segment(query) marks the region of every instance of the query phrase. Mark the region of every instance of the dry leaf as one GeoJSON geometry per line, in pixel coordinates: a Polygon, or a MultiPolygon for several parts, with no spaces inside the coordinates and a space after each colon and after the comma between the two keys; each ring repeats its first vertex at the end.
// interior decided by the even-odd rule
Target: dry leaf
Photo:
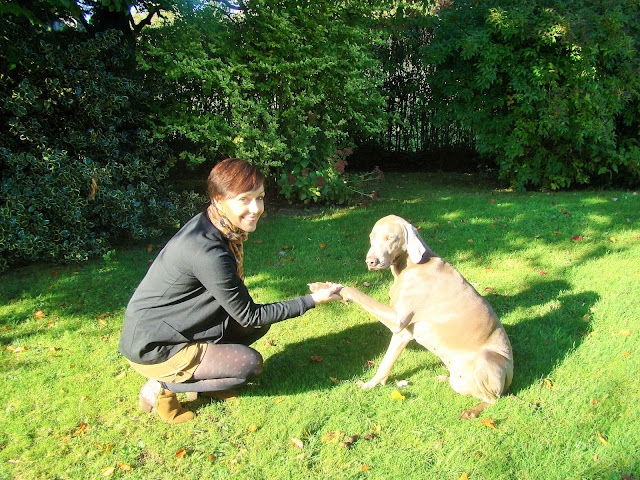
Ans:
{"type": "Polygon", "coordinates": [[[85,433],[87,428],[87,424],[86,422],[82,422],[78,427],[72,436],[73,437],[75,437],[81,435],[85,433]]]}
{"type": "Polygon", "coordinates": [[[497,428],[493,419],[489,418],[485,418],[480,421],[480,423],[491,428],[496,429],[498,429],[497,428]]]}
{"type": "Polygon", "coordinates": [[[319,363],[323,361],[323,357],[321,356],[311,356],[310,359],[313,362],[319,363]]]}
{"type": "Polygon", "coordinates": [[[323,243],[321,243],[317,246],[320,248],[326,248],[327,245],[323,243]]]}
{"type": "Polygon", "coordinates": [[[126,471],[124,472],[132,471],[133,469],[132,467],[126,464],[118,462],[118,466],[121,471],[126,471]]]}
{"type": "Polygon", "coordinates": [[[338,441],[345,436],[345,432],[335,431],[334,432],[330,432],[324,435],[320,438],[321,442],[326,443],[334,443],[338,441]]]}
{"type": "Polygon", "coordinates": [[[604,437],[602,434],[598,433],[597,436],[599,441],[604,444],[608,444],[608,442],[604,437]]]}
{"type": "Polygon", "coordinates": [[[109,466],[111,467],[106,467],[101,470],[101,475],[105,477],[112,475],[115,470],[115,467],[113,467],[109,466]]]}
{"type": "Polygon", "coordinates": [[[619,333],[620,335],[625,336],[631,336],[631,331],[627,330],[620,330],[619,333]]]}
{"type": "Polygon", "coordinates": [[[304,444],[303,441],[297,438],[293,438],[291,439],[290,440],[290,444],[298,448],[302,449],[304,448],[304,444]]]}
{"type": "Polygon", "coordinates": [[[179,449],[176,453],[175,455],[176,459],[182,459],[186,454],[186,450],[184,449],[179,449]]]}
{"type": "Polygon", "coordinates": [[[553,384],[551,380],[549,379],[544,379],[544,384],[548,389],[552,389],[553,388],[553,384]]]}
{"type": "Polygon", "coordinates": [[[340,448],[343,448],[350,449],[352,446],[357,440],[359,438],[358,435],[352,435],[348,437],[344,441],[340,443],[340,448]]]}
{"type": "Polygon", "coordinates": [[[373,361],[370,360],[365,363],[365,366],[370,367],[372,367],[376,365],[377,364],[373,361]]]}
{"type": "Polygon", "coordinates": [[[394,390],[391,394],[391,398],[393,399],[404,400],[406,397],[396,390],[394,390]]]}
{"type": "Polygon", "coordinates": [[[463,472],[459,480],[468,480],[468,476],[466,472],[463,472]]]}
{"type": "Polygon", "coordinates": [[[13,349],[13,353],[18,353],[24,351],[29,350],[30,347],[28,346],[23,346],[21,347],[17,347],[13,349]]]}
{"type": "Polygon", "coordinates": [[[103,455],[105,455],[109,453],[114,447],[114,444],[112,443],[108,443],[103,450],[103,455]]]}
{"type": "Polygon", "coordinates": [[[153,251],[154,247],[154,245],[153,244],[149,244],[146,249],[149,253],[153,251]]]}
{"type": "Polygon", "coordinates": [[[623,357],[627,358],[630,357],[630,352],[626,351],[624,352],[623,353],[623,357]]]}
{"type": "Polygon", "coordinates": [[[361,468],[361,472],[362,470],[363,472],[371,470],[372,467],[371,467],[367,465],[363,465],[361,468]]]}
{"type": "Polygon", "coordinates": [[[256,425],[252,425],[250,428],[249,426],[248,433],[252,433],[258,430],[259,427],[256,425]]]}
{"type": "Polygon", "coordinates": [[[42,319],[46,317],[46,315],[43,311],[39,310],[35,311],[37,312],[34,312],[33,316],[38,319],[42,319]]]}
{"type": "Polygon", "coordinates": [[[610,237],[610,240],[612,243],[616,243],[617,239],[616,241],[616,237],[612,237],[614,236],[610,237]]]}
{"type": "Polygon", "coordinates": [[[584,239],[584,237],[580,236],[574,236],[570,238],[574,241],[580,241],[584,239]]]}
{"type": "Polygon", "coordinates": [[[337,384],[339,384],[341,381],[338,379],[334,377],[329,377],[332,383],[337,384]]]}
{"type": "Polygon", "coordinates": [[[98,188],[98,186],[97,181],[95,176],[94,175],[91,179],[90,188],[90,192],[89,196],[90,200],[94,201],[98,188]]]}

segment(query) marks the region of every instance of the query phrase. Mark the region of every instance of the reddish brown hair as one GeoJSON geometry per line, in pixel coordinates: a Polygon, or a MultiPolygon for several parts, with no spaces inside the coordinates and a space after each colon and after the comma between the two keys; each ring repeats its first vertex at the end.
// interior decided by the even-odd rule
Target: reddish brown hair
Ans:
{"type": "Polygon", "coordinates": [[[263,186],[266,177],[254,166],[250,164],[245,160],[236,158],[228,158],[214,166],[209,175],[207,181],[207,191],[210,201],[217,197],[224,199],[245,192],[256,190],[263,186]]]}

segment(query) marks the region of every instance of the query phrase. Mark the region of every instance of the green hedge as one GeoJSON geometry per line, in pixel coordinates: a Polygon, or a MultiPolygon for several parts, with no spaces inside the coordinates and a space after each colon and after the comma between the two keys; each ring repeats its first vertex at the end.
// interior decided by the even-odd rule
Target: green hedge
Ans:
{"type": "Polygon", "coordinates": [[[107,252],[113,241],[122,238],[144,238],[158,234],[160,227],[177,224],[180,215],[177,196],[160,186],[167,173],[162,161],[167,152],[143,131],[145,94],[140,85],[125,76],[128,51],[117,32],[112,32],[89,38],[74,34],[34,32],[15,43],[22,54],[18,67],[4,73],[0,87],[0,116],[4,125],[0,133],[1,196],[0,203],[0,269],[27,261],[76,261],[107,252]]]}
{"type": "Polygon", "coordinates": [[[424,49],[423,62],[434,67],[429,77],[433,107],[443,113],[436,120],[441,124],[453,120],[467,126],[474,132],[477,151],[495,159],[502,175],[519,188],[564,188],[579,184],[620,182],[637,185],[640,181],[640,147],[638,141],[640,129],[640,48],[640,4],[634,0],[607,1],[496,1],[455,0],[443,3],[431,26],[433,37],[424,49]]]}
{"type": "Polygon", "coordinates": [[[245,12],[240,16],[229,18],[215,6],[208,5],[182,17],[165,27],[146,30],[140,49],[140,64],[157,99],[154,136],[165,141],[176,154],[174,165],[192,166],[230,156],[243,157],[263,167],[277,178],[281,193],[292,201],[346,202],[352,192],[352,179],[343,173],[344,150],[354,145],[354,137],[383,129],[382,98],[378,88],[382,81],[380,67],[373,57],[371,32],[368,27],[371,14],[370,2],[354,2],[347,6],[335,0],[320,0],[302,8],[299,2],[291,0],[244,1],[245,12]]]}

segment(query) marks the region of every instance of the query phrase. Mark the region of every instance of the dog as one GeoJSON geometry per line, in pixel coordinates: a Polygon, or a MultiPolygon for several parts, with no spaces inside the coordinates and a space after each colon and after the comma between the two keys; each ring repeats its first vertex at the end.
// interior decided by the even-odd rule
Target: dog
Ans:
{"type": "MultiPolygon", "coordinates": [[[[420,237],[416,228],[401,217],[392,215],[381,218],[374,226],[370,235],[370,248],[366,256],[368,270],[390,269],[395,280],[390,289],[390,305],[382,304],[354,287],[343,287],[339,293],[342,298],[358,304],[392,331],[393,335],[386,353],[374,377],[366,383],[359,382],[362,389],[370,389],[379,384],[384,385],[396,360],[404,349],[413,339],[439,357],[449,370],[449,377],[441,377],[459,394],[475,397],[481,401],[476,407],[461,412],[460,419],[475,418],[489,405],[494,403],[510,386],[513,376],[513,357],[510,341],[500,321],[491,306],[465,279],[457,270],[432,251],[420,237]]],[[[313,292],[320,284],[310,284],[313,292]]]]}

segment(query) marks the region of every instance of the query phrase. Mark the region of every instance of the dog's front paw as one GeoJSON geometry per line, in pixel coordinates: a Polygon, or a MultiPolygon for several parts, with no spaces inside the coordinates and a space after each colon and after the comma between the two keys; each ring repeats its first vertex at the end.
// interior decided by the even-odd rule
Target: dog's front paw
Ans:
{"type": "Polygon", "coordinates": [[[386,382],[386,378],[384,379],[378,379],[374,378],[367,382],[358,381],[357,384],[360,388],[364,390],[368,390],[373,388],[379,384],[383,386],[386,382]]]}

